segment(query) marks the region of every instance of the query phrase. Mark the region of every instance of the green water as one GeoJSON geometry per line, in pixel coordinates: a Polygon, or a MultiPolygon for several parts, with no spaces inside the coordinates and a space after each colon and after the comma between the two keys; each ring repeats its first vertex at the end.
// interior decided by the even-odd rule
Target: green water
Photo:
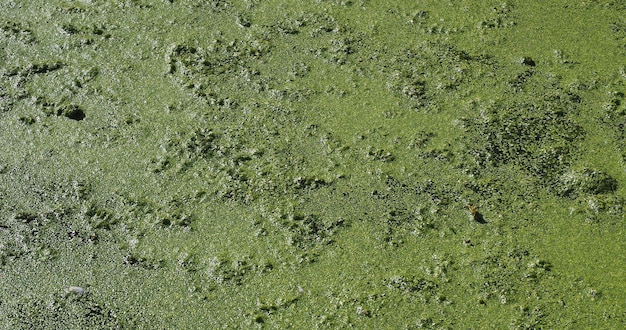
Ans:
{"type": "Polygon", "coordinates": [[[0,3],[0,327],[8,329],[127,329],[308,328],[407,329],[623,329],[626,325],[625,238],[626,158],[626,5],[621,1],[299,1],[149,0],[14,1],[0,3]],[[69,286],[81,286],[85,293],[69,292],[69,286]]]}

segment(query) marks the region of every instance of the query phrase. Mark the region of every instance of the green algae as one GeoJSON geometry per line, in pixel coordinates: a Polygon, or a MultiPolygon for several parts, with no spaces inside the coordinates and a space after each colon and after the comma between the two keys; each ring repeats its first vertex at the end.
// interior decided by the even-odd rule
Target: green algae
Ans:
{"type": "Polygon", "coordinates": [[[623,282],[625,149],[624,8],[619,1],[556,2],[446,1],[395,2],[369,1],[137,1],[95,0],[91,1],[7,2],[0,4],[0,190],[0,324],[6,328],[433,328],[624,328],[626,290],[623,282]],[[68,294],[69,286],[82,286],[86,294],[68,294]]]}

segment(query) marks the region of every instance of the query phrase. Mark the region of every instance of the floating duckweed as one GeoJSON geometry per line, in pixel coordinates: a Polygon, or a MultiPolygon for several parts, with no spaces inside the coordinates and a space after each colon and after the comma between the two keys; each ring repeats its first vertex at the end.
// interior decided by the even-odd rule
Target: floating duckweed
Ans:
{"type": "Polygon", "coordinates": [[[620,1],[564,1],[540,6],[522,1],[491,0],[417,1],[320,0],[314,1],[230,0],[20,1],[0,1],[0,317],[1,329],[67,329],[326,328],[330,329],[497,328],[531,329],[568,327],[620,329],[625,324],[623,274],[624,165],[626,158],[625,8],[620,1]],[[57,284],[62,278],[98,283],[97,293],[84,283],[57,284]]]}
{"type": "Polygon", "coordinates": [[[582,194],[591,194],[595,195],[600,194],[604,194],[613,192],[617,189],[618,183],[616,179],[604,172],[588,168],[584,168],[580,170],[571,170],[563,174],[559,179],[560,188],[559,189],[560,194],[564,196],[576,196],[582,194]]]}

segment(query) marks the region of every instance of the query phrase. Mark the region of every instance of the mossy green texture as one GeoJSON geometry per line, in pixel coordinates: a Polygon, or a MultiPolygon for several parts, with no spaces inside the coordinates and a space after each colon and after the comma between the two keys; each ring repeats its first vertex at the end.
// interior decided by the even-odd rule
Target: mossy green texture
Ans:
{"type": "Polygon", "coordinates": [[[10,329],[212,329],[223,328],[496,329],[577,328],[618,329],[626,327],[625,241],[626,155],[626,8],[621,1],[429,1],[319,0],[315,1],[201,0],[57,0],[53,1],[3,1],[0,10],[0,327],[10,329]]]}

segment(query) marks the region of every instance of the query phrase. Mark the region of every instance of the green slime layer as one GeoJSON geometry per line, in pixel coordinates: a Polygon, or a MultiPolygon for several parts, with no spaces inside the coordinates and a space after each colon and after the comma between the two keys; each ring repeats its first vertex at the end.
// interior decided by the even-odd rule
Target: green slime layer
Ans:
{"type": "Polygon", "coordinates": [[[355,328],[359,329],[470,328],[570,328],[620,329],[626,325],[626,249],[624,211],[626,172],[626,6],[620,1],[390,1],[56,0],[48,1],[2,1],[0,11],[0,327],[10,329],[76,329],[355,328]]]}

